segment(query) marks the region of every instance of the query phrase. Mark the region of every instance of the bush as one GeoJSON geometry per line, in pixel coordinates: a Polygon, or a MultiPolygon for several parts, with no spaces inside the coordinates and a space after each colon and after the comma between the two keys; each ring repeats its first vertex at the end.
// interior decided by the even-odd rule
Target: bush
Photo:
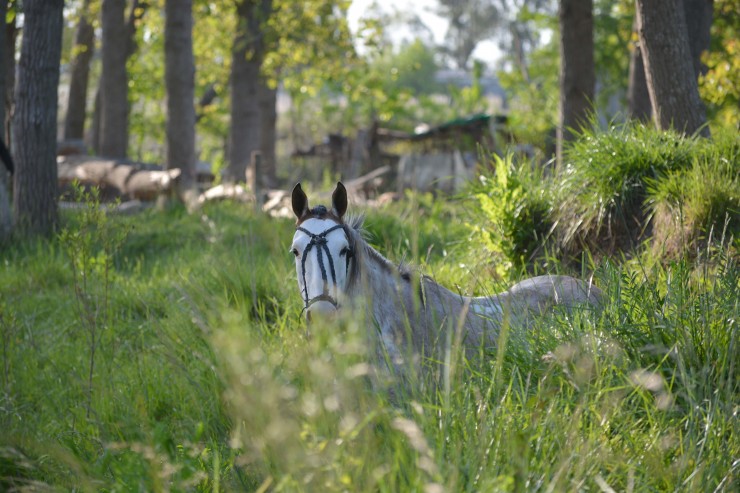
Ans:
{"type": "Polygon", "coordinates": [[[470,226],[486,251],[493,255],[493,261],[497,262],[496,271],[501,277],[513,270],[519,271],[528,267],[544,252],[544,242],[552,228],[550,213],[552,206],[548,182],[541,168],[534,169],[525,164],[514,165],[511,154],[503,158],[493,155],[493,176],[481,175],[479,184],[473,185],[472,194],[480,206],[480,210],[473,216],[475,222],[470,226]]]}
{"type": "MultiPolygon", "coordinates": [[[[696,138],[685,138],[674,132],[663,132],[638,124],[628,123],[602,131],[585,130],[567,149],[564,165],[555,188],[559,193],[555,215],[559,242],[566,252],[572,252],[584,246],[609,254],[617,250],[630,250],[652,235],[651,208],[646,206],[648,199],[661,197],[675,201],[679,195],[670,192],[693,168],[700,177],[707,163],[726,163],[719,166],[713,175],[717,180],[737,172],[737,138],[719,136],[713,141],[696,138]],[[651,195],[648,190],[663,190],[651,195]]],[[[720,202],[714,213],[724,217],[725,210],[720,202]]],[[[703,180],[696,180],[695,191],[701,193],[699,183],[703,180]]],[[[719,199],[727,205],[728,201],[719,199]]]]}
{"type": "Polygon", "coordinates": [[[706,145],[707,149],[700,153],[689,168],[670,172],[664,179],[648,182],[649,203],[654,219],[653,247],[661,257],[677,258],[687,253],[691,255],[698,249],[708,245],[712,235],[720,241],[729,235],[736,236],[740,229],[740,139],[730,134],[715,135],[714,145],[706,145]]]}

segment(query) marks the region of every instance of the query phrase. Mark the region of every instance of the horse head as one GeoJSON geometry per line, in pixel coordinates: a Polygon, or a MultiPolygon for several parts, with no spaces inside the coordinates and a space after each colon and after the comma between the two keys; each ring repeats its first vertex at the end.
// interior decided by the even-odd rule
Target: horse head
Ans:
{"type": "Polygon", "coordinates": [[[291,250],[294,256],[299,287],[304,304],[304,310],[309,321],[314,314],[331,314],[337,311],[343,301],[349,279],[350,267],[354,254],[349,227],[345,223],[343,218],[347,208],[347,191],[340,181],[333,192],[331,208],[320,205],[310,208],[306,195],[299,182],[292,191],[292,209],[297,218],[296,229],[293,239],[291,250]]]}

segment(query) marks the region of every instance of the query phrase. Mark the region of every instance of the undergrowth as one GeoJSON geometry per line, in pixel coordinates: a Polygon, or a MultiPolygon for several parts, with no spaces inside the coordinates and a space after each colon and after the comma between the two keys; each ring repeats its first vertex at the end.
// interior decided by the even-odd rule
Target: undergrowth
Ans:
{"type": "Polygon", "coordinates": [[[490,165],[465,192],[465,196],[477,202],[478,208],[467,211],[466,217],[474,248],[485,250],[499,277],[547,271],[559,265],[589,267],[594,259],[624,254],[637,258],[649,249],[653,258],[663,262],[677,261],[687,255],[695,259],[700,250],[728,244],[737,256],[740,234],[740,139],[736,132],[717,131],[712,140],[695,137],[685,137],[673,132],[661,132],[637,123],[625,123],[606,130],[583,130],[577,139],[567,146],[563,163],[555,169],[518,159],[513,155],[491,156],[490,165]]]}
{"type": "MultiPolygon", "coordinates": [[[[89,342],[80,332],[85,322],[76,304],[73,263],[59,241],[21,245],[0,252],[0,320],[3,387],[0,402],[0,488],[85,491],[609,491],[735,491],[739,484],[737,408],[740,382],[737,368],[740,272],[732,256],[719,251],[710,268],[698,269],[690,262],[651,265],[602,263],[593,277],[606,296],[603,310],[564,312],[545,318],[526,335],[526,350],[511,336],[495,352],[470,361],[459,355],[436,376],[422,375],[403,386],[375,376],[364,324],[350,314],[306,331],[289,247],[293,222],[257,215],[249,208],[224,202],[191,216],[180,209],[105,219],[130,233],[110,254],[115,275],[109,295],[105,334],[93,369],[92,392],[88,394],[89,342]]],[[[471,267],[460,204],[448,206],[430,197],[416,197],[367,216],[374,243],[393,260],[407,254],[441,282],[467,292],[492,283],[486,270],[471,267]]],[[[68,229],[83,222],[78,211],[64,217],[68,229]]]]}

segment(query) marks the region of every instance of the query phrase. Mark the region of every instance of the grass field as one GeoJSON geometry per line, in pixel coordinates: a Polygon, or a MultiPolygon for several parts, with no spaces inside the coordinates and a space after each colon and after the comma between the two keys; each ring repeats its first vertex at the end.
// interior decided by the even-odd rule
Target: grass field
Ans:
{"type": "MultiPolygon", "coordinates": [[[[249,207],[219,203],[191,216],[181,209],[110,218],[89,211],[64,215],[65,234],[53,241],[14,244],[0,252],[0,375],[0,490],[57,491],[421,491],[430,493],[472,491],[737,491],[740,487],[740,388],[739,375],[740,268],[721,251],[709,252],[693,264],[626,261],[595,266],[595,282],[606,291],[605,310],[546,317],[523,341],[511,336],[479,361],[468,361],[456,354],[438,374],[417,378],[396,399],[369,381],[365,330],[348,317],[306,333],[290,247],[293,222],[255,215],[249,207]]],[[[394,260],[408,259],[444,284],[469,292],[504,289],[507,283],[492,280],[496,267],[486,264],[465,225],[467,203],[441,203],[419,195],[382,211],[371,211],[366,222],[374,245],[394,260]]]]}

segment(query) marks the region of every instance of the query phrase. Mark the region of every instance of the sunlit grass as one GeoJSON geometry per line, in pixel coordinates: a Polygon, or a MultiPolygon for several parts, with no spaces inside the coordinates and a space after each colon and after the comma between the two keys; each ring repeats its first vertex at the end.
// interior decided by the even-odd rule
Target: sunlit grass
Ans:
{"type": "Polygon", "coordinates": [[[736,132],[719,133],[712,141],[698,137],[685,138],[675,132],[662,132],[641,124],[627,123],[614,126],[607,131],[587,129],[570,145],[556,181],[555,189],[560,193],[555,199],[554,218],[559,239],[566,249],[580,248],[583,244],[600,251],[635,250],[652,232],[650,204],[677,209],[680,202],[685,216],[681,219],[687,224],[693,224],[700,233],[709,226],[706,222],[715,214],[721,222],[725,211],[736,211],[737,177],[740,168],[739,152],[740,146],[736,132]]]}
{"type": "MultiPolygon", "coordinates": [[[[113,220],[132,231],[115,256],[111,298],[112,320],[103,332],[88,419],[86,415],[86,343],[75,308],[70,265],[57,243],[20,245],[0,253],[0,309],[2,390],[0,401],[0,489],[35,484],[63,490],[156,491],[566,491],[610,489],[617,491],[733,491],[738,485],[738,320],[740,316],[740,271],[731,257],[719,255],[711,272],[686,263],[648,269],[603,264],[594,277],[607,296],[604,310],[558,313],[541,321],[529,334],[512,334],[503,347],[468,362],[461,354],[451,354],[449,367],[430,366],[429,374],[410,371],[402,384],[368,353],[366,325],[349,314],[334,322],[305,328],[292,257],[287,250],[293,230],[292,221],[257,216],[247,207],[219,203],[192,217],[178,209],[113,220]]],[[[463,210],[423,196],[368,216],[373,244],[395,261],[406,255],[446,284],[466,290],[493,289],[484,270],[469,267],[463,210]]]]}

